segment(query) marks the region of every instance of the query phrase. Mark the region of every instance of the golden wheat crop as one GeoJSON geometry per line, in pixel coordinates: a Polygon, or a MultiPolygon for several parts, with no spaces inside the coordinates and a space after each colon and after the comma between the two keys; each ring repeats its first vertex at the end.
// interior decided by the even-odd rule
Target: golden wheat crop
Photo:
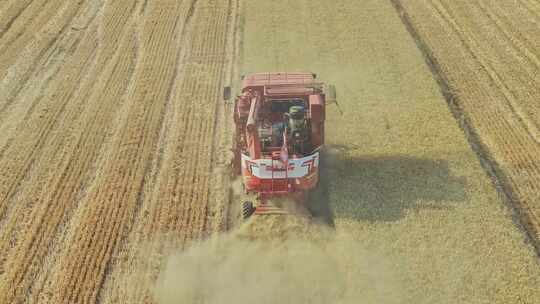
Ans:
{"type": "Polygon", "coordinates": [[[360,300],[389,303],[536,303],[540,296],[538,259],[489,177],[511,192],[536,228],[538,215],[538,109],[538,46],[538,4],[531,0],[523,0],[518,8],[509,2],[468,1],[336,1],[103,0],[0,0],[0,303],[171,303],[192,301],[254,303],[356,303],[360,300]],[[319,189],[310,195],[307,206],[313,215],[257,216],[237,226],[239,203],[230,189],[236,187],[230,173],[232,104],[221,101],[221,86],[232,85],[238,93],[239,74],[260,71],[312,71],[338,88],[338,103],[327,106],[326,143],[319,189]],[[439,65],[441,74],[454,95],[460,116],[450,111],[416,44],[421,37],[439,65]],[[474,130],[484,152],[473,151],[452,113],[474,130]],[[479,160],[496,162],[498,168],[488,177],[479,160]],[[412,37],[402,22],[406,16],[418,33],[412,37]],[[392,3],[402,5],[398,15],[392,3]]]}

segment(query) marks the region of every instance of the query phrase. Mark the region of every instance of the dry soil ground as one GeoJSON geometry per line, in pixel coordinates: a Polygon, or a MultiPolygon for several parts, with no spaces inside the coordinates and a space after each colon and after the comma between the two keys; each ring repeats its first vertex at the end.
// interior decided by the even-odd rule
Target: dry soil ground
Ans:
{"type": "MultiPolygon", "coordinates": [[[[332,268],[319,267],[329,256],[333,266],[345,272],[334,280],[312,281],[328,300],[342,295],[343,302],[434,303],[537,303],[540,299],[540,267],[534,249],[490,178],[499,178],[534,221],[538,214],[532,203],[537,199],[538,106],[535,102],[538,65],[538,5],[532,1],[499,2],[491,7],[486,1],[445,3],[450,1],[401,1],[408,19],[425,46],[437,58],[438,69],[466,117],[465,131],[473,131],[483,151],[473,151],[447,104],[420,51],[398,15],[392,1],[310,1],[128,0],[124,1],[0,0],[0,303],[133,303],[178,300],[159,293],[154,299],[151,289],[170,250],[187,248],[191,242],[227,229],[230,141],[230,106],[220,101],[222,85],[236,82],[241,72],[292,70],[310,70],[337,86],[339,104],[328,107],[326,160],[321,188],[312,199],[314,214],[324,219],[333,238],[319,254],[308,255],[319,246],[293,242],[267,250],[264,243],[251,242],[221,251],[197,249],[172,260],[173,272],[185,279],[166,281],[173,289],[183,282],[192,291],[203,286],[205,298],[218,303],[231,294],[250,303],[261,298],[244,298],[235,283],[237,269],[273,271],[272,265],[278,266],[278,277],[295,286],[308,276],[324,278],[332,268]],[[498,165],[492,177],[482,168],[479,155],[498,165]],[[272,263],[251,259],[261,253],[272,263]],[[245,257],[249,259],[225,260],[229,255],[245,257]],[[356,291],[343,296],[341,287],[356,291]],[[302,253],[291,256],[275,249],[302,253]],[[290,258],[298,263],[282,264],[290,258]]],[[[280,289],[292,293],[282,301],[302,302],[312,294],[304,286],[295,292],[294,288],[280,289]]],[[[255,227],[269,227],[280,235],[280,220],[267,223],[265,218],[255,227]]],[[[268,284],[267,299],[280,295],[278,285],[268,284]]]]}

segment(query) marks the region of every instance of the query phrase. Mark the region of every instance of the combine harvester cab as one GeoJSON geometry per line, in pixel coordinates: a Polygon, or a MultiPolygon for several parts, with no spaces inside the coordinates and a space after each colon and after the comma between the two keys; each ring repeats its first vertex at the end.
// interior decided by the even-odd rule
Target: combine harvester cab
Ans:
{"type": "MultiPolygon", "coordinates": [[[[320,150],[324,142],[324,128],[326,95],[335,94],[333,88],[329,89],[316,80],[315,74],[307,73],[258,73],[244,76],[241,94],[235,99],[234,120],[236,127],[236,140],[234,165],[236,173],[241,175],[245,192],[257,195],[256,205],[249,201],[243,203],[242,216],[246,218],[252,214],[280,214],[287,213],[286,208],[275,203],[277,201],[294,201],[295,204],[304,202],[306,193],[318,186],[319,177],[320,150]]],[[[230,89],[226,88],[225,95],[230,95],[230,89]]]]}

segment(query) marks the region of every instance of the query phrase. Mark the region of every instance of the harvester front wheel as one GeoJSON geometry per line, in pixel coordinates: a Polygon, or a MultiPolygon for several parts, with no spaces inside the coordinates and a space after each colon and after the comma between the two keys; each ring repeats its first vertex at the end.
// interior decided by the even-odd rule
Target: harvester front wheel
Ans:
{"type": "Polygon", "coordinates": [[[255,211],[255,207],[254,207],[252,202],[250,201],[244,201],[242,207],[242,218],[245,219],[249,218],[254,212],[255,211]]]}

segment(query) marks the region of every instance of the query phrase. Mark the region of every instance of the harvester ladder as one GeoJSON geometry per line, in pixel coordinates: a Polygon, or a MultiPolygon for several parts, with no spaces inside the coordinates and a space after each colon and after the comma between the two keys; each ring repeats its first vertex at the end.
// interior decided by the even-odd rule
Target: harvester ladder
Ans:
{"type": "MultiPolygon", "coordinates": [[[[275,161],[280,161],[284,164],[284,168],[279,170],[284,170],[285,174],[285,180],[288,185],[288,160],[286,161],[282,161],[281,158],[281,153],[279,154],[273,154],[271,158],[271,192],[276,192],[275,186],[276,187],[274,182],[276,178],[275,175],[275,161]]],[[[280,190],[282,189],[277,189],[280,190]]],[[[289,190],[288,188],[287,191],[289,190]]]]}

